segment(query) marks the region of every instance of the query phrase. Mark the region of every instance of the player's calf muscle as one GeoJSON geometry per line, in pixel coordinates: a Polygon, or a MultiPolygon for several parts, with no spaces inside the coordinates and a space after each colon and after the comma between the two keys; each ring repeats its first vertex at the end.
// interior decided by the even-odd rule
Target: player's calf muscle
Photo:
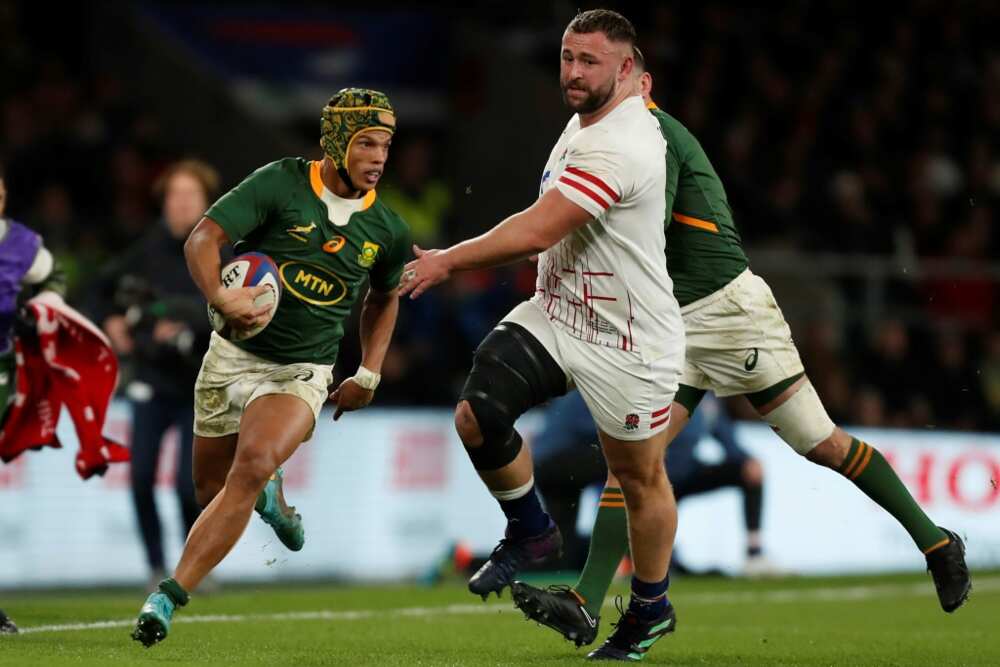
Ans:
{"type": "Polygon", "coordinates": [[[225,483],[225,476],[221,479],[200,477],[196,474],[194,475],[195,493],[196,501],[203,510],[208,505],[222,489],[225,483]]]}
{"type": "Polygon", "coordinates": [[[196,499],[201,507],[206,507],[224,486],[225,481],[233,462],[237,441],[237,434],[216,438],[195,436],[194,443],[193,477],[196,499]]]}

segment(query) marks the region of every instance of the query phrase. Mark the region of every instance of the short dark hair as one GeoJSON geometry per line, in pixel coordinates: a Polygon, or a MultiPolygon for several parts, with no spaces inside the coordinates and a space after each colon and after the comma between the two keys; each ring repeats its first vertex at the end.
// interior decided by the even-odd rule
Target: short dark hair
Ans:
{"type": "Polygon", "coordinates": [[[645,58],[639,47],[637,45],[633,45],[633,53],[634,67],[641,72],[646,71],[646,63],[645,58]]]}
{"type": "Polygon", "coordinates": [[[568,25],[567,30],[574,33],[583,34],[597,32],[602,32],[610,41],[623,42],[633,46],[638,38],[633,24],[624,16],[614,11],[605,9],[594,9],[578,13],[568,25]]]}

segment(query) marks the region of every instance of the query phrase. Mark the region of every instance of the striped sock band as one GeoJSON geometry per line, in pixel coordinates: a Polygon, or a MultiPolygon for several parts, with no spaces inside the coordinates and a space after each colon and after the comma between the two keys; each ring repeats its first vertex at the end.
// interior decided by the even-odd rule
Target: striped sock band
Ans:
{"type": "Polygon", "coordinates": [[[598,507],[624,508],[626,507],[623,492],[617,488],[610,488],[606,487],[600,497],[598,507]]]}
{"type": "Polygon", "coordinates": [[[839,468],[839,472],[849,479],[854,481],[867,468],[873,456],[874,450],[869,444],[860,441],[856,438],[852,438],[851,446],[845,459],[839,468]]]}

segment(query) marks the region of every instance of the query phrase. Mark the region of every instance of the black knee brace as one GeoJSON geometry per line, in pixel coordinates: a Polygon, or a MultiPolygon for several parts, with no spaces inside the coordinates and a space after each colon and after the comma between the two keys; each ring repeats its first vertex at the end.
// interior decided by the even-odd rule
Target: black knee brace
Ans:
{"type": "Polygon", "coordinates": [[[509,464],[517,457],[522,445],[521,437],[513,427],[515,420],[530,408],[567,392],[567,383],[565,373],[536,338],[521,326],[508,322],[502,322],[488,334],[475,352],[473,366],[459,398],[469,403],[483,437],[482,446],[467,449],[476,470],[496,470],[509,464]]]}

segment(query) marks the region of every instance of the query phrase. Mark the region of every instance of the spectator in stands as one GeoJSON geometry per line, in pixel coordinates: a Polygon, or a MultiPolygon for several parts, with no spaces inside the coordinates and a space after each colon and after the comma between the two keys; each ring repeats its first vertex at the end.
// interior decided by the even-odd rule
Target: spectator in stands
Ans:
{"type": "Polygon", "coordinates": [[[379,189],[379,193],[387,205],[402,216],[410,226],[413,242],[422,247],[436,247],[444,241],[446,227],[452,206],[452,198],[450,190],[442,181],[435,177],[435,154],[433,141],[427,136],[417,136],[401,142],[398,148],[394,147],[394,155],[391,181],[379,189]]]}
{"type": "Polygon", "coordinates": [[[190,231],[201,218],[218,189],[219,177],[212,167],[198,160],[185,160],[169,165],[157,183],[156,192],[162,197],[163,218],[103,274],[95,308],[117,353],[132,360],[133,378],[125,389],[133,410],[131,489],[150,572],[150,582],[157,582],[164,577],[163,537],[154,499],[157,466],[164,433],[172,426],[177,427],[180,442],[174,481],[187,534],[199,514],[192,477],[193,411],[193,385],[211,332],[201,294],[189,278],[182,247],[190,231]]]}
{"type": "MultiPolygon", "coordinates": [[[[444,340],[452,337],[448,292],[439,292],[426,299],[401,301],[398,326],[383,367],[383,384],[380,390],[380,400],[391,403],[412,404],[425,404],[429,402],[449,402],[453,396],[453,389],[448,382],[428,386],[426,378],[433,375],[440,376],[451,371],[456,349],[444,340]]],[[[417,134],[394,144],[390,180],[379,188],[379,194],[388,206],[399,213],[410,226],[413,242],[423,247],[436,247],[444,241],[452,207],[451,191],[435,174],[435,145],[430,136],[417,134]]],[[[355,354],[354,344],[348,344],[344,350],[349,356],[355,354]]]]}

